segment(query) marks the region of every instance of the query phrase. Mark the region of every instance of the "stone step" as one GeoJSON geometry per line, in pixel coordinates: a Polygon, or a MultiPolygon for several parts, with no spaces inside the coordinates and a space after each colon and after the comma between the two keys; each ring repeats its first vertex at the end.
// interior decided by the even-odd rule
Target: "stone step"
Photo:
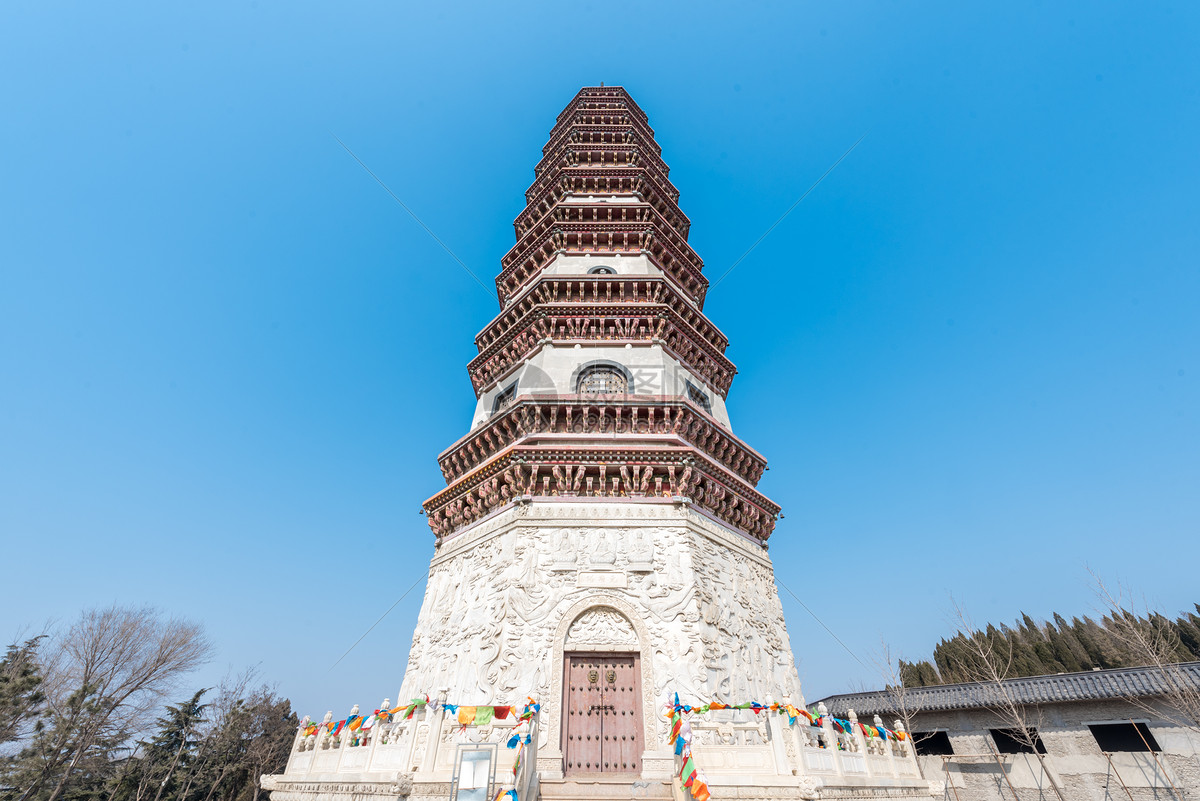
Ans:
{"type": "Polygon", "coordinates": [[[540,780],[540,800],[545,801],[610,801],[632,799],[647,799],[651,801],[667,801],[673,797],[671,782],[652,781],[626,777],[577,777],[561,780],[540,780]]]}

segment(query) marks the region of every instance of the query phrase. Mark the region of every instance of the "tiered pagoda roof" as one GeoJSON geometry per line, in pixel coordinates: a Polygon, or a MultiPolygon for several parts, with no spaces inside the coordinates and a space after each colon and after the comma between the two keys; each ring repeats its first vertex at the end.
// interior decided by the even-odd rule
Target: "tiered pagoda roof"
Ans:
{"type": "Polygon", "coordinates": [[[581,90],[558,117],[526,195],[527,206],[514,222],[517,243],[502,259],[496,283],[501,311],[475,339],[480,354],[467,365],[477,397],[492,393],[546,347],[656,346],[695,380],[696,394],[664,395],[586,391],[518,392],[493,408],[473,430],[438,458],[449,486],[424,504],[432,528],[440,539],[513,503],[553,499],[684,503],[755,540],[766,542],[780,508],[754,489],[766,466],[765,460],[714,417],[705,398],[712,392],[724,399],[737,370],[724,354],[729,341],[702,312],[708,281],[702,274],[703,262],[687,242],[690,222],[677,205],[679,197],[645,114],[622,87],[591,87],[581,90]],[[637,256],[649,267],[630,273],[555,267],[563,256],[637,256]]]}

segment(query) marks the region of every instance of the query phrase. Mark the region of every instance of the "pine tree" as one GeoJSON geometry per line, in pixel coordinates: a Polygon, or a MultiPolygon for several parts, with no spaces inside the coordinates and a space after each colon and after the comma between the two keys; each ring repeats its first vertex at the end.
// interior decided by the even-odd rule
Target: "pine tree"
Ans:
{"type": "Polygon", "coordinates": [[[1031,636],[1037,636],[1028,634],[1019,624],[1017,629],[1010,629],[1004,627],[1009,633],[1012,644],[1012,665],[1010,671],[1012,675],[1030,675],[1042,669],[1042,665],[1031,643],[1031,636]]]}
{"type": "MultiPolygon", "coordinates": [[[[971,681],[979,656],[971,641],[984,642],[997,663],[1007,668],[1008,677],[1043,675],[1100,668],[1105,669],[1139,666],[1145,663],[1145,656],[1134,653],[1129,644],[1129,636],[1118,636],[1134,627],[1165,647],[1172,661],[1180,662],[1200,659],[1200,615],[1189,612],[1173,620],[1157,612],[1140,618],[1123,609],[1117,619],[1106,616],[1098,622],[1089,617],[1075,618],[1069,623],[1056,613],[1052,621],[1041,625],[1024,612],[1014,626],[988,624],[982,631],[960,632],[948,639],[942,639],[934,649],[932,662],[905,663],[906,672],[902,674],[905,686],[924,686],[971,681]]],[[[1200,614],[1200,602],[1194,606],[1200,614]]]]}
{"type": "Polygon", "coordinates": [[[1061,615],[1055,613],[1053,623],[1047,623],[1047,632],[1058,662],[1063,665],[1065,672],[1076,672],[1090,669],[1092,665],[1086,653],[1075,637],[1071,627],[1061,615]]]}
{"type": "Polygon", "coordinates": [[[5,800],[32,801],[49,797],[65,776],[70,763],[74,760],[80,777],[86,778],[89,785],[101,770],[112,745],[110,739],[96,734],[95,722],[107,715],[105,699],[95,686],[86,685],[71,694],[61,706],[49,706],[46,715],[36,722],[31,739],[8,763],[4,783],[14,789],[11,794],[4,796],[5,800]],[[79,758],[83,738],[97,746],[83,758],[79,758]]]}
{"type": "Polygon", "coordinates": [[[0,745],[20,739],[24,732],[26,725],[38,715],[45,698],[42,688],[43,679],[37,657],[37,652],[43,638],[39,636],[26,640],[22,645],[11,644],[0,662],[0,745]]]}
{"type": "Polygon", "coordinates": [[[1121,656],[1121,650],[1107,627],[1106,618],[1102,618],[1106,625],[1099,623],[1089,617],[1085,617],[1083,622],[1084,626],[1081,641],[1088,644],[1089,653],[1094,663],[1104,669],[1111,669],[1125,664],[1121,656]]]}
{"type": "MultiPolygon", "coordinates": [[[[1188,651],[1190,660],[1200,660],[1200,617],[1191,613],[1186,613],[1179,617],[1176,623],[1181,643],[1188,651]]],[[[1197,610],[1200,611],[1200,605],[1197,605],[1197,610]]]]}
{"type": "Polygon", "coordinates": [[[139,743],[143,755],[120,773],[112,792],[114,801],[125,799],[140,799],[150,796],[157,801],[169,790],[175,790],[176,777],[190,765],[199,742],[197,735],[198,726],[202,723],[207,705],[200,702],[207,689],[198,690],[187,702],[166,707],[166,716],[157,719],[157,732],[150,741],[139,743]]]}
{"type": "Polygon", "coordinates": [[[1036,661],[1036,666],[1032,668],[1037,673],[1028,673],[1023,675],[1041,675],[1062,672],[1062,666],[1057,660],[1043,628],[1036,623],[1028,614],[1022,613],[1023,624],[1021,628],[1022,633],[1028,640],[1036,661]]]}
{"type": "Polygon", "coordinates": [[[923,683],[920,671],[920,663],[909,663],[901,659],[898,662],[898,670],[901,686],[908,688],[927,686],[923,683]]]}

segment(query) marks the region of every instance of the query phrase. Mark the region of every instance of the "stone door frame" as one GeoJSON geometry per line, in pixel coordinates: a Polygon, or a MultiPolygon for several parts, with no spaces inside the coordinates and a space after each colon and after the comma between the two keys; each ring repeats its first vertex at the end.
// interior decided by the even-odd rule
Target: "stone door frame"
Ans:
{"type": "Polygon", "coordinates": [[[539,756],[539,768],[547,778],[562,777],[565,764],[565,756],[562,750],[563,736],[563,704],[565,699],[566,639],[571,625],[590,610],[609,608],[618,612],[630,622],[638,640],[636,647],[627,645],[573,644],[570,652],[637,654],[640,668],[640,683],[642,694],[642,733],[643,740],[642,777],[646,776],[647,767],[650,762],[646,757],[667,747],[665,743],[658,743],[656,733],[657,706],[654,698],[653,651],[647,646],[651,641],[649,632],[641,616],[634,607],[622,598],[606,593],[595,593],[571,605],[561,616],[555,631],[553,663],[559,669],[552,671],[549,701],[554,707],[548,710],[545,745],[554,747],[554,753],[547,747],[539,756]]]}

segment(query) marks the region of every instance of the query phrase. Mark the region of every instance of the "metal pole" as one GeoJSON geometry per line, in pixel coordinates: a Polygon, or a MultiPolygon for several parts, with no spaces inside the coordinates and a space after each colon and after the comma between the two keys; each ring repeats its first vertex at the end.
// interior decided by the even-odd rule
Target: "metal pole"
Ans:
{"type": "Polygon", "coordinates": [[[1177,798],[1182,799],[1183,797],[1173,783],[1159,760],[1155,751],[1151,748],[1143,735],[1137,725],[1131,718],[1127,721],[1132,725],[1149,752],[1150,752],[1155,762],[1164,778],[1171,787],[1173,792],[1177,798]]]}
{"type": "Polygon", "coordinates": [[[1013,798],[1019,801],[1019,797],[1015,790],[1007,773],[1004,768],[1004,765],[997,752],[994,746],[989,745],[992,751],[992,754],[999,768],[1001,773],[1013,796],[1013,798]]]}
{"type": "Polygon", "coordinates": [[[1065,801],[1061,791],[1046,767],[1045,762],[1045,756],[1037,751],[1035,747],[1035,754],[1038,758],[1040,767],[1047,780],[1055,790],[1056,794],[1060,801],[1065,801]]]}
{"type": "Polygon", "coordinates": [[[950,786],[953,791],[954,795],[956,801],[961,801],[958,794],[956,786],[954,784],[952,777],[948,768],[949,764],[949,756],[943,755],[943,760],[944,772],[950,786]]]}
{"type": "Polygon", "coordinates": [[[1112,772],[1117,778],[1130,800],[1130,801],[1134,801],[1131,792],[1125,784],[1118,771],[1113,763],[1109,752],[1103,752],[1107,759],[1112,772]]]}

